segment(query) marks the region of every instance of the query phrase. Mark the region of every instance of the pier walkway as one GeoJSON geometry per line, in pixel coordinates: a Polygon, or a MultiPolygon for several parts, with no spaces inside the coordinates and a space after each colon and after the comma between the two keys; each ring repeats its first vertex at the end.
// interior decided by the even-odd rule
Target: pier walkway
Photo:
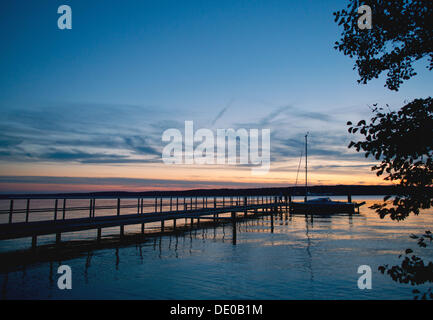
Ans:
{"type": "Polygon", "coordinates": [[[216,221],[229,220],[235,223],[236,219],[248,217],[252,213],[256,215],[268,215],[284,208],[287,210],[291,202],[291,197],[278,195],[268,196],[255,196],[215,197],[211,196],[195,197],[138,197],[134,199],[128,198],[98,198],[94,197],[86,198],[42,198],[46,202],[53,203],[53,207],[42,207],[38,204],[32,208],[32,202],[40,202],[41,198],[18,198],[4,199],[0,201],[9,201],[8,209],[0,209],[0,216],[7,217],[4,223],[0,223],[0,240],[14,239],[32,237],[32,247],[36,247],[38,236],[56,234],[56,243],[61,243],[61,233],[97,229],[97,241],[101,239],[101,228],[120,227],[120,237],[124,236],[124,225],[141,225],[141,230],[144,234],[145,224],[158,222],[163,233],[166,221],[172,221],[172,227],[176,230],[176,221],[180,219],[189,219],[192,227],[195,218],[198,223],[202,219],[210,219],[216,221]],[[77,200],[88,203],[88,206],[68,206],[68,201],[77,200]],[[17,208],[13,207],[17,201],[22,205],[17,208]],[[34,216],[38,217],[37,221],[31,221],[34,216]],[[107,202],[116,203],[115,205],[107,205],[107,202]],[[85,218],[83,212],[87,212],[85,218]],[[97,205],[98,201],[102,205],[97,205]]]}

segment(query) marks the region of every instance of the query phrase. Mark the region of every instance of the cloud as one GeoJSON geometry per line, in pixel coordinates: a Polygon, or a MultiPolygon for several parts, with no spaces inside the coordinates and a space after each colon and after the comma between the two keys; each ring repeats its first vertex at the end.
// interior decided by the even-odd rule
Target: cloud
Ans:
{"type": "Polygon", "coordinates": [[[227,105],[223,108],[213,120],[211,123],[212,126],[215,125],[215,124],[225,113],[232,104],[233,103],[233,99],[229,101],[227,105]]]}
{"type": "Polygon", "coordinates": [[[144,162],[148,162],[151,157],[153,162],[159,161],[156,157],[161,155],[161,137],[164,120],[158,120],[167,114],[164,110],[148,107],[125,105],[97,104],[74,104],[66,103],[58,105],[45,105],[29,106],[4,110],[4,116],[0,120],[0,132],[8,132],[0,135],[0,153],[2,160],[15,161],[63,161],[61,162],[72,161],[84,163],[107,163],[144,162]]]}
{"type": "MultiPolygon", "coordinates": [[[[177,114],[161,108],[127,105],[103,104],[76,104],[66,103],[58,105],[53,104],[21,107],[12,109],[5,109],[4,116],[0,120],[0,156],[2,161],[25,162],[75,162],[89,164],[160,163],[163,145],[161,139],[163,131],[170,128],[184,129],[184,121],[178,120],[177,114]]],[[[234,123],[228,126],[236,129],[271,128],[271,162],[293,161],[297,163],[304,146],[304,137],[306,130],[310,132],[309,146],[308,150],[309,156],[334,161],[364,159],[361,155],[347,149],[348,139],[343,122],[338,128],[332,115],[319,112],[310,112],[288,105],[284,105],[273,109],[254,122],[234,123]]],[[[232,100],[212,120],[213,125],[231,108],[232,100]]]]}
{"type": "Polygon", "coordinates": [[[0,148],[5,148],[14,147],[18,145],[22,142],[22,139],[17,138],[2,134],[1,132],[0,134],[0,148]]]}
{"type": "Polygon", "coordinates": [[[150,143],[148,138],[135,135],[136,136],[124,137],[124,139],[126,144],[129,148],[130,149],[134,151],[138,154],[151,155],[156,155],[160,156],[161,154],[161,150],[157,149],[156,147],[152,147],[150,143]]]}

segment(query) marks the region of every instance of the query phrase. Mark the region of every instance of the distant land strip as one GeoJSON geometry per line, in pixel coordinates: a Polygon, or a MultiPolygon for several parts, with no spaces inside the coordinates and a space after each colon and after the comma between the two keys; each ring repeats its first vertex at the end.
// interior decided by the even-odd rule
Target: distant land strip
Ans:
{"type": "MultiPolygon", "coordinates": [[[[240,196],[284,196],[288,195],[295,196],[301,196],[305,195],[305,186],[297,186],[295,187],[255,188],[239,189],[240,188],[202,189],[197,189],[178,191],[146,191],[140,192],[118,191],[108,191],[80,193],[75,192],[67,193],[49,193],[39,194],[35,193],[19,194],[1,194],[0,199],[39,198],[39,199],[62,198],[123,198],[156,197],[203,197],[240,196]]],[[[332,196],[355,195],[391,195],[400,194],[413,191],[420,192],[427,192],[433,196],[433,188],[428,187],[420,189],[410,188],[403,188],[399,186],[356,185],[327,185],[322,186],[308,186],[308,196],[332,196]]]]}

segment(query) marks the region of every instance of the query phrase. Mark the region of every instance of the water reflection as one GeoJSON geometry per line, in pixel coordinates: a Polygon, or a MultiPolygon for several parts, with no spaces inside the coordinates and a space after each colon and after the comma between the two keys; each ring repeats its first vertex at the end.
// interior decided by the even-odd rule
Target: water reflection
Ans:
{"type": "Polygon", "coordinates": [[[392,262],[396,257],[395,253],[407,247],[410,233],[424,230],[425,224],[433,222],[432,214],[412,218],[399,224],[379,219],[375,214],[367,210],[361,210],[361,215],[301,216],[282,211],[275,215],[240,221],[235,224],[206,225],[171,234],[145,237],[140,241],[126,245],[121,243],[115,247],[88,249],[75,256],[50,259],[36,263],[23,264],[1,272],[2,298],[128,298],[132,297],[148,299],[216,299],[220,298],[235,299],[300,299],[323,298],[336,299],[411,298],[411,287],[397,284],[376,272],[378,264],[392,262]],[[357,290],[357,267],[362,264],[370,264],[374,272],[374,290],[369,292],[357,290]],[[69,264],[73,271],[74,289],[69,292],[57,290],[57,267],[62,264],[69,264]]]}
{"type": "Polygon", "coordinates": [[[312,257],[310,249],[311,243],[311,239],[309,233],[309,228],[310,228],[309,224],[311,224],[311,228],[313,228],[313,215],[310,216],[310,217],[307,215],[305,215],[305,221],[306,229],[305,227],[307,244],[306,248],[308,259],[307,258],[308,268],[310,272],[310,280],[312,284],[314,279],[314,278],[312,266],[312,257]]]}

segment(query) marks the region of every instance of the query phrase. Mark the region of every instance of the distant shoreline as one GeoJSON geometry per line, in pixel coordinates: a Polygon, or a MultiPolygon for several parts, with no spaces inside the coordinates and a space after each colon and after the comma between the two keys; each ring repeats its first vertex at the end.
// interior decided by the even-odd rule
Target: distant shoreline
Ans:
{"type": "MultiPolygon", "coordinates": [[[[255,188],[240,189],[238,188],[231,189],[227,188],[217,189],[197,189],[178,191],[146,191],[142,192],[116,191],[87,192],[81,193],[74,192],[66,193],[48,193],[4,194],[0,194],[0,199],[16,199],[37,198],[41,199],[46,198],[116,198],[159,197],[190,197],[213,196],[219,197],[224,196],[258,196],[275,195],[279,194],[282,196],[288,195],[295,196],[303,196],[305,193],[305,186],[297,186],[295,187],[255,188]]],[[[309,186],[308,191],[309,195],[325,195],[330,196],[353,195],[392,195],[397,194],[402,191],[402,188],[397,186],[357,185],[331,185],[329,186],[309,186]]],[[[433,188],[428,188],[431,193],[433,188]]]]}

